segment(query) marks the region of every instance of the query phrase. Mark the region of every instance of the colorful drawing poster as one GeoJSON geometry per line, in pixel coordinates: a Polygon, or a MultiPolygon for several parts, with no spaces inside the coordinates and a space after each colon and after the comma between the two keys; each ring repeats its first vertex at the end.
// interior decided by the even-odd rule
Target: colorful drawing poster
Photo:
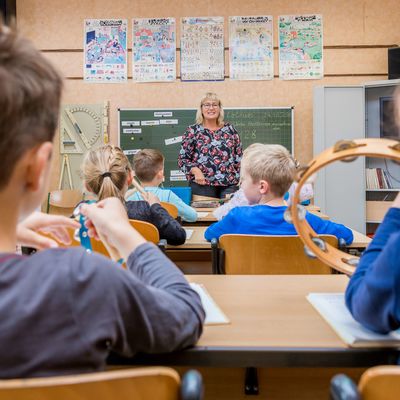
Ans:
{"type": "Polygon", "coordinates": [[[182,18],[181,33],[181,79],[195,81],[224,80],[224,21],[223,17],[188,17],[182,18]]]}
{"type": "Polygon", "coordinates": [[[237,80],[268,80],[273,79],[273,21],[272,16],[237,16],[230,17],[229,34],[230,62],[230,78],[237,80]]]}
{"type": "Polygon", "coordinates": [[[127,20],[106,19],[88,19],[84,21],[84,79],[86,82],[99,83],[118,83],[127,81],[127,20]]]}
{"type": "Polygon", "coordinates": [[[139,82],[175,81],[176,77],[176,26],[174,18],[154,18],[150,19],[133,19],[133,80],[139,82]]]}
{"type": "Polygon", "coordinates": [[[323,36],[322,15],[301,15],[295,16],[291,16],[279,16],[279,72],[280,78],[288,80],[297,79],[321,79],[323,76],[323,36]]]}

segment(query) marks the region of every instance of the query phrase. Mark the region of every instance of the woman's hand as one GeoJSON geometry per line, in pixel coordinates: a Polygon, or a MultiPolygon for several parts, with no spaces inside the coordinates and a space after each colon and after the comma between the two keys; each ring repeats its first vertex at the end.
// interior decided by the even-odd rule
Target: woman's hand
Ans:
{"type": "Polygon", "coordinates": [[[39,250],[54,247],[58,247],[58,243],[49,237],[41,235],[40,232],[52,235],[57,241],[67,245],[71,243],[71,239],[67,229],[76,229],[80,227],[79,223],[72,219],[64,216],[58,215],[45,214],[40,212],[34,212],[24,220],[17,225],[17,240],[20,245],[35,248],[39,250]]]}
{"type": "Polygon", "coordinates": [[[89,236],[100,239],[117,250],[119,254],[122,258],[127,259],[130,253],[134,250],[141,244],[147,241],[131,226],[127,216],[126,210],[120,200],[114,197],[110,197],[93,204],[82,204],[80,211],[87,219],[85,224],[88,229],[89,236]]]}
{"type": "Polygon", "coordinates": [[[191,170],[191,172],[194,176],[195,180],[194,178],[195,183],[199,184],[200,185],[205,185],[206,183],[204,175],[201,170],[197,167],[193,167],[191,170]]]}

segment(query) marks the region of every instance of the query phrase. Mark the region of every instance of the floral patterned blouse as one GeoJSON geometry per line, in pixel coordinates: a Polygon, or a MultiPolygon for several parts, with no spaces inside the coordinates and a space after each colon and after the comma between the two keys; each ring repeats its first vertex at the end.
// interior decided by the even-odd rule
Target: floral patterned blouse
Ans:
{"type": "Polygon", "coordinates": [[[194,176],[190,173],[191,167],[197,167],[203,172],[207,185],[214,186],[219,186],[238,185],[239,181],[240,168],[240,164],[242,153],[242,147],[240,137],[238,133],[231,124],[225,123],[223,127],[215,131],[210,130],[198,124],[192,125],[187,128],[183,136],[181,147],[178,158],[178,164],[182,172],[184,172],[188,180],[194,180],[194,176]]]}

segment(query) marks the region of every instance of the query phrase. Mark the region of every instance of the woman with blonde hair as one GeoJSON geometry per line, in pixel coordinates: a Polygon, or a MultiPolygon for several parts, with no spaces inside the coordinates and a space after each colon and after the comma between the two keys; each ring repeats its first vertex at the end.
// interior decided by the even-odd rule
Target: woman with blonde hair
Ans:
{"type": "Polygon", "coordinates": [[[152,193],[144,193],[145,200],[141,201],[125,201],[125,195],[134,178],[133,172],[128,159],[121,149],[115,146],[110,145],[106,145],[96,149],[92,150],[87,153],[82,165],[82,170],[85,188],[96,196],[99,201],[109,197],[118,197],[125,206],[129,218],[149,222],[156,226],[159,232],[161,239],[166,239],[168,244],[175,245],[179,245],[184,243],[186,239],[186,233],[178,221],[172,218],[166,210],[161,206],[157,197],[152,193]]]}
{"type": "Polygon", "coordinates": [[[201,100],[196,117],[196,124],[189,126],[183,136],[178,162],[181,171],[185,173],[193,194],[203,196],[218,198],[223,198],[228,194],[235,192],[238,188],[240,173],[240,162],[242,154],[242,147],[239,134],[231,124],[224,121],[224,112],[221,101],[215,93],[206,93],[201,100]]]}

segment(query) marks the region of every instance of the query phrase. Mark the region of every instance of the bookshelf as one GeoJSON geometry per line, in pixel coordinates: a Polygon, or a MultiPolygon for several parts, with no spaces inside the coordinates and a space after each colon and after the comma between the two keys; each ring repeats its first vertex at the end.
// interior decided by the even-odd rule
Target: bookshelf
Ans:
{"type": "MultiPolygon", "coordinates": [[[[365,193],[366,207],[366,233],[372,235],[376,230],[397,194],[400,189],[400,166],[392,161],[383,159],[373,158],[366,158],[365,163],[365,177],[366,189],[365,193]],[[371,181],[375,181],[373,185],[371,181]]],[[[377,138],[388,135],[392,132],[392,136],[398,135],[398,129],[390,124],[387,119],[383,117],[384,106],[392,96],[393,92],[400,83],[400,80],[388,80],[384,81],[372,82],[365,84],[365,136],[369,138],[377,138]]]]}
{"type": "MultiPolygon", "coordinates": [[[[332,220],[343,223],[356,230],[366,234],[373,234],[381,221],[386,211],[400,190],[400,166],[389,160],[374,158],[361,158],[351,163],[333,163],[319,173],[315,185],[315,203],[321,207],[321,211],[330,216],[332,220]],[[376,173],[376,178],[370,177],[376,173]]],[[[372,138],[381,136],[382,130],[386,136],[389,132],[381,127],[381,116],[383,100],[387,103],[400,81],[392,80],[368,82],[359,86],[323,86],[314,88],[314,114],[313,118],[314,128],[314,155],[318,154],[338,141],[344,139],[354,139],[362,137],[372,138]]]]}

